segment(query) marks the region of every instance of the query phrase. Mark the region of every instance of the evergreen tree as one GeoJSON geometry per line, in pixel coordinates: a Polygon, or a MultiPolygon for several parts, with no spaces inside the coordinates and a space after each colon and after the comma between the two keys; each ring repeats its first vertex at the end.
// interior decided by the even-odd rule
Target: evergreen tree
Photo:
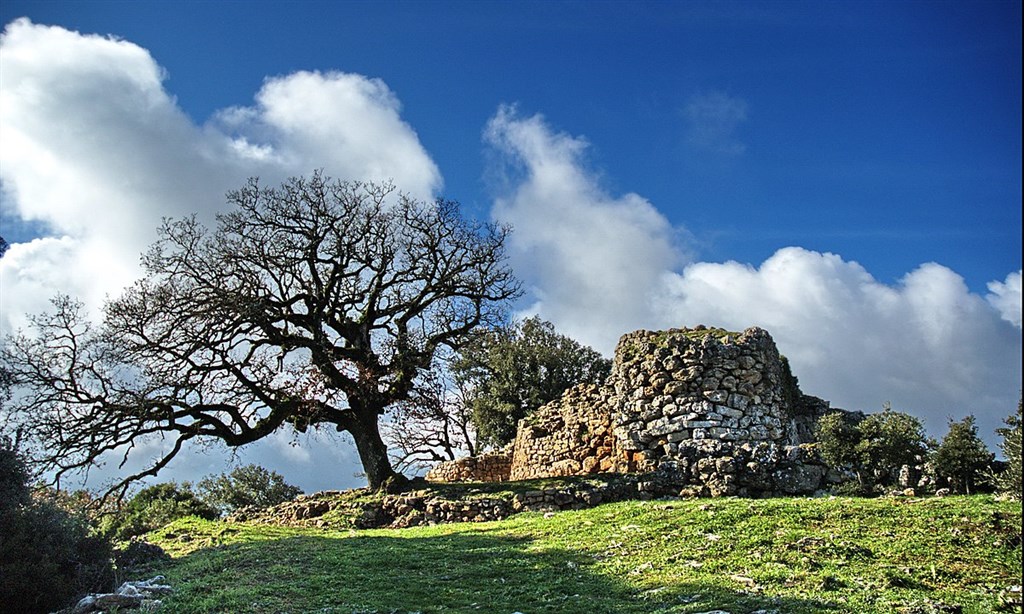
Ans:
{"type": "Polygon", "coordinates": [[[1022,406],[1019,399],[1016,414],[1012,414],[1005,419],[1006,427],[995,430],[1003,439],[1000,448],[1006,457],[1007,467],[1005,471],[996,477],[996,482],[1000,490],[1020,500],[1022,494],[1022,453],[1021,440],[1022,406]]]}
{"type": "Polygon", "coordinates": [[[514,439],[518,422],[541,406],[560,397],[565,390],[577,384],[603,382],[611,371],[611,362],[593,349],[556,332],[552,324],[535,317],[511,326],[486,331],[462,348],[460,359],[452,365],[455,377],[468,384],[472,391],[469,402],[473,410],[473,420],[481,442],[501,446],[514,439]]]}
{"type": "Polygon", "coordinates": [[[281,475],[257,465],[251,464],[234,468],[229,474],[223,474],[208,477],[199,482],[197,489],[202,500],[222,513],[230,513],[242,507],[254,507],[265,508],[293,499],[303,491],[299,488],[287,483],[281,475]]]}
{"type": "Polygon", "coordinates": [[[950,420],[948,432],[931,457],[936,476],[947,481],[952,489],[956,492],[969,494],[976,489],[986,469],[990,466],[993,456],[978,435],[974,416],[970,415],[958,422],[950,420]]]}

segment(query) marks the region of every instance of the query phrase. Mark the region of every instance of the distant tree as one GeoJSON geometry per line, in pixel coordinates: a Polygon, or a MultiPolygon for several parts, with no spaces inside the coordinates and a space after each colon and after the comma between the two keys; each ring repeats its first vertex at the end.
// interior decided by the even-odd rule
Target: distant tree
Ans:
{"type": "Polygon", "coordinates": [[[281,475],[254,464],[236,467],[231,472],[205,478],[198,483],[197,488],[199,498],[223,514],[227,514],[244,507],[266,508],[290,500],[303,493],[301,489],[287,483],[281,475]]]}
{"type": "Polygon", "coordinates": [[[1016,414],[1012,414],[1004,420],[1006,427],[997,429],[996,433],[1002,437],[1000,447],[1006,458],[1006,470],[994,477],[999,490],[1015,498],[1020,499],[1022,494],[1022,403],[1019,399],[1016,414]]]}
{"type": "Polygon", "coordinates": [[[823,459],[832,466],[850,468],[857,474],[860,493],[869,493],[875,486],[894,484],[903,465],[914,466],[922,460],[927,450],[923,426],[918,419],[904,413],[893,411],[887,402],[882,413],[871,414],[858,421],[857,414],[833,413],[820,418],[817,429],[818,449],[823,459]]]}
{"type": "Polygon", "coordinates": [[[978,436],[974,416],[970,415],[958,422],[950,420],[948,432],[931,456],[931,462],[937,477],[946,480],[954,491],[969,494],[976,489],[994,458],[983,441],[978,436]]]}
{"type": "Polygon", "coordinates": [[[159,239],[143,258],[145,278],[106,305],[102,327],[88,323],[79,304],[66,297],[55,300],[55,312],[34,318],[34,330],[8,338],[0,348],[0,363],[10,370],[20,390],[7,415],[33,439],[40,464],[58,479],[67,472],[85,470],[108,452],[122,452],[152,434],[167,436],[173,445],[154,464],[114,485],[122,494],[131,481],[156,474],[191,441],[219,441],[233,448],[251,443],[289,426],[301,432],[325,426],[351,433],[371,489],[402,478],[393,470],[379,427],[380,417],[411,395],[414,383],[439,348],[462,346],[474,329],[503,320],[507,301],[518,295],[519,287],[505,261],[506,228],[463,219],[455,201],[424,203],[393,193],[391,185],[333,182],[316,173],[310,178],[293,178],[278,188],[262,187],[256,179],[227,197],[234,210],[218,217],[218,228],[211,233],[193,218],[167,221],[159,230],[159,239]]]}
{"type": "MultiPolygon", "coordinates": [[[[860,434],[856,424],[846,412],[833,412],[820,418],[817,425],[817,449],[823,460],[828,464],[835,467],[858,467],[857,445],[860,441],[860,434]]],[[[858,477],[861,483],[865,482],[858,471],[858,477]]]]}
{"type": "Polygon", "coordinates": [[[553,325],[536,316],[511,325],[483,331],[461,349],[460,356],[452,365],[455,379],[465,383],[470,393],[468,402],[472,410],[472,418],[482,443],[501,446],[515,439],[517,422],[541,406],[560,397],[565,390],[579,383],[602,383],[611,371],[611,361],[602,357],[597,351],[555,331],[553,325]]]}
{"type": "Polygon", "coordinates": [[[177,519],[194,516],[210,520],[217,518],[220,513],[199,498],[188,483],[179,484],[172,482],[156,484],[143,489],[130,499],[117,513],[105,516],[100,528],[114,541],[124,541],[164,526],[177,519]]]}
{"type": "Polygon", "coordinates": [[[10,246],[8,242],[0,235],[0,259],[7,252],[10,246]]]}
{"type": "Polygon", "coordinates": [[[905,413],[893,411],[887,402],[882,413],[869,414],[858,426],[860,440],[856,447],[859,464],[865,470],[872,472],[876,483],[887,485],[894,484],[903,465],[916,466],[924,457],[927,451],[924,427],[920,420],[905,413]]]}
{"type": "Polygon", "coordinates": [[[452,361],[458,356],[448,351],[437,357],[431,370],[421,375],[410,397],[399,406],[395,419],[387,421],[383,426],[384,436],[390,447],[395,465],[397,469],[418,471],[437,462],[451,460],[468,455],[475,455],[478,450],[478,440],[476,428],[473,422],[473,409],[469,402],[471,394],[467,381],[454,377],[451,367],[452,361]]]}

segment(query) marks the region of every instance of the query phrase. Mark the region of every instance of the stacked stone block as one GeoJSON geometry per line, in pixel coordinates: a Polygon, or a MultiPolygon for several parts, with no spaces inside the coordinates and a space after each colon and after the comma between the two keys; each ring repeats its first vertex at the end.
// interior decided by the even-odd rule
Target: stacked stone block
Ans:
{"type": "Polygon", "coordinates": [[[468,481],[495,482],[507,481],[511,475],[512,457],[512,450],[510,446],[497,451],[450,461],[439,463],[428,472],[426,479],[432,482],[464,482],[468,481]]]}
{"type": "MultiPolygon", "coordinates": [[[[702,327],[653,332],[640,330],[623,336],[616,349],[612,373],[603,386],[579,385],[520,422],[507,477],[514,480],[614,472],[651,475],[649,493],[714,496],[812,493],[822,486],[828,472],[809,444],[818,418],[829,410],[828,403],[802,394],[770,335],[759,327],[736,333],[702,327]]],[[[477,469],[472,477],[456,478],[460,473],[444,467],[447,482],[457,479],[482,480],[477,469]]]]}
{"type": "Polygon", "coordinates": [[[511,480],[519,480],[544,477],[568,476],[610,471],[612,467],[613,439],[609,404],[614,402],[610,389],[588,384],[583,384],[570,389],[559,399],[547,405],[520,423],[514,447],[511,469],[511,480]]]}
{"type": "Polygon", "coordinates": [[[612,409],[616,448],[621,452],[615,465],[616,471],[651,471],[657,468],[659,458],[679,456],[681,446],[693,440],[714,440],[726,442],[765,442],[782,443],[787,439],[786,373],[774,342],[766,331],[754,327],[738,335],[718,329],[696,328],[654,332],[638,331],[623,336],[617,347],[611,380],[618,402],[612,409]]]}

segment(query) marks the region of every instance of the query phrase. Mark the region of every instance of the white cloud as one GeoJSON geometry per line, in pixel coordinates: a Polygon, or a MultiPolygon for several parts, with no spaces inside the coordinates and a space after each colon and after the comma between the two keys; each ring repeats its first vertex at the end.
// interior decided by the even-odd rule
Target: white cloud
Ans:
{"type": "Polygon", "coordinates": [[[587,144],[581,139],[550,131],[541,116],[520,117],[512,107],[502,107],[486,126],[485,139],[500,155],[505,176],[517,173],[512,190],[494,203],[493,216],[515,228],[510,240],[513,268],[526,273],[538,301],[529,310],[560,323],[563,332],[606,348],[629,328],[640,325],[651,318],[651,307],[642,301],[659,286],[661,272],[680,264],[680,251],[675,244],[675,230],[647,200],[633,193],[615,199],[602,190],[597,181],[581,167],[587,144]]]}
{"type": "Polygon", "coordinates": [[[733,156],[740,155],[746,151],[746,145],[739,140],[735,133],[740,125],[747,119],[748,104],[743,100],[718,91],[711,91],[692,96],[683,109],[683,114],[686,120],[687,138],[690,145],[701,151],[722,155],[733,156]]]}
{"type": "Polygon", "coordinates": [[[303,71],[267,80],[257,94],[255,107],[233,107],[218,113],[211,125],[221,132],[234,135],[230,145],[246,159],[281,166],[294,174],[312,163],[330,170],[330,174],[339,178],[358,180],[395,180],[400,189],[418,198],[429,199],[439,192],[442,182],[439,170],[423,149],[414,130],[400,117],[401,103],[382,80],[338,72],[319,73],[303,71]]]}
{"type": "Polygon", "coordinates": [[[1004,282],[994,281],[988,283],[989,293],[986,298],[1000,312],[1003,319],[1015,325],[1018,329],[1022,328],[1022,273],[1020,270],[1008,275],[1004,282]]]}
{"type": "Polygon", "coordinates": [[[667,273],[659,326],[707,323],[738,330],[754,324],[770,330],[782,352],[788,355],[806,393],[821,396],[844,408],[876,411],[888,400],[897,408],[922,417],[933,434],[943,435],[947,417],[977,413],[981,429],[987,436],[1013,408],[1020,385],[1020,332],[1007,325],[982,297],[969,292],[961,277],[947,268],[930,262],[907,274],[896,287],[880,283],[859,265],[836,256],[793,247],[781,249],[758,267],[729,263],[700,263],[689,266],[680,273],[667,273]]]}
{"type": "Polygon", "coordinates": [[[440,173],[409,125],[400,118],[400,103],[383,82],[354,74],[301,72],[268,80],[255,97],[255,106],[226,109],[206,126],[198,126],[184,114],[163,86],[164,71],[145,49],[126,41],[79,33],[20,20],[10,23],[0,38],[0,173],[7,215],[45,222],[58,237],[26,245],[14,245],[0,263],[0,330],[9,330],[27,314],[44,310],[50,297],[59,290],[82,298],[95,310],[105,295],[115,294],[139,275],[138,256],[153,240],[161,219],[198,213],[208,223],[224,205],[224,194],[256,174],[268,184],[321,168],[338,179],[393,180],[400,189],[420,198],[431,198],[441,186],[440,173]]]}
{"type": "Polygon", "coordinates": [[[976,413],[981,432],[992,440],[992,431],[1015,406],[1021,384],[1020,273],[1010,274],[1005,283],[993,282],[988,300],[969,291],[959,274],[935,263],[923,264],[892,286],[880,283],[858,263],[796,247],[782,248],[761,264],[689,262],[672,241],[673,229],[649,202],[634,194],[618,198],[606,194],[579,161],[586,146],[582,139],[552,131],[539,116],[522,119],[503,107],[488,126],[486,138],[506,162],[510,159],[526,170],[494,206],[495,218],[516,225],[511,239],[516,270],[535,290],[536,301],[531,310],[554,323],[560,331],[610,354],[619,335],[635,328],[661,328],[707,324],[740,330],[755,325],[768,329],[792,363],[805,392],[824,397],[840,407],[877,412],[887,400],[897,408],[922,417],[933,435],[944,435],[947,418],[976,413]]]}

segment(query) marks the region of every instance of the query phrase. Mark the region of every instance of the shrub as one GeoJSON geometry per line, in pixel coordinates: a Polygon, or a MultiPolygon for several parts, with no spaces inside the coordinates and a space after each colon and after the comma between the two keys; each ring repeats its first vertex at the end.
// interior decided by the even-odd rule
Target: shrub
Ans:
{"type": "Polygon", "coordinates": [[[959,422],[950,421],[948,433],[931,456],[931,462],[937,478],[946,480],[950,488],[956,492],[970,494],[984,480],[984,474],[990,467],[993,457],[985,444],[978,436],[974,415],[969,415],[959,422]]]}
{"type": "Polygon", "coordinates": [[[47,612],[66,606],[75,598],[87,592],[108,590],[113,582],[110,543],[92,532],[85,518],[70,514],[48,501],[32,500],[22,459],[12,450],[0,445],[0,484],[5,491],[0,503],[0,603],[6,612],[47,612]]]}
{"type": "Polygon", "coordinates": [[[1022,450],[1021,443],[1022,405],[1019,399],[1016,414],[1011,414],[1004,421],[1007,426],[996,430],[1003,440],[999,445],[1006,458],[1006,470],[994,477],[996,484],[1000,491],[1018,499],[1022,497],[1022,450]]]}
{"type": "Polygon", "coordinates": [[[217,518],[219,513],[197,497],[188,483],[178,484],[172,482],[159,484],[145,488],[138,493],[117,513],[106,516],[102,525],[105,533],[114,540],[125,541],[161,527],[177,519],[192,516],[196,516],[210,520],[217,518]]]}
{"type": "Polygon", "coordinates": [[[894,484],[903,465],[916,466],[927,453],[925,433],[923,426],[919,419],[904,413],[893,411],[887,403],[883,412],[869,415],[858,426],[860,440],[855,449],[862,469],[872,472],[875,483],[886,485],[894,484]]]}
{"type": "Polygon", "coordinates": [[[205,478],[198,485],[199,496],[208,504],[225,515],[243,507],[251,507],[265,508],[293,499],[303,491],[299,488],[286,483],[282,475],[259,466],[250,464],[236,468],[229,473],[205,478]]]}
{"type": "Polygon", "coordinates": [[[851,415],[843,412],[835,412],[823,416],[818,422],[817,428],[818,450],[823,460],[827,463],[834,466],[853,466],[857,461],[856,446],[860,439],[856,423],[851,419],[851,415]]]}

